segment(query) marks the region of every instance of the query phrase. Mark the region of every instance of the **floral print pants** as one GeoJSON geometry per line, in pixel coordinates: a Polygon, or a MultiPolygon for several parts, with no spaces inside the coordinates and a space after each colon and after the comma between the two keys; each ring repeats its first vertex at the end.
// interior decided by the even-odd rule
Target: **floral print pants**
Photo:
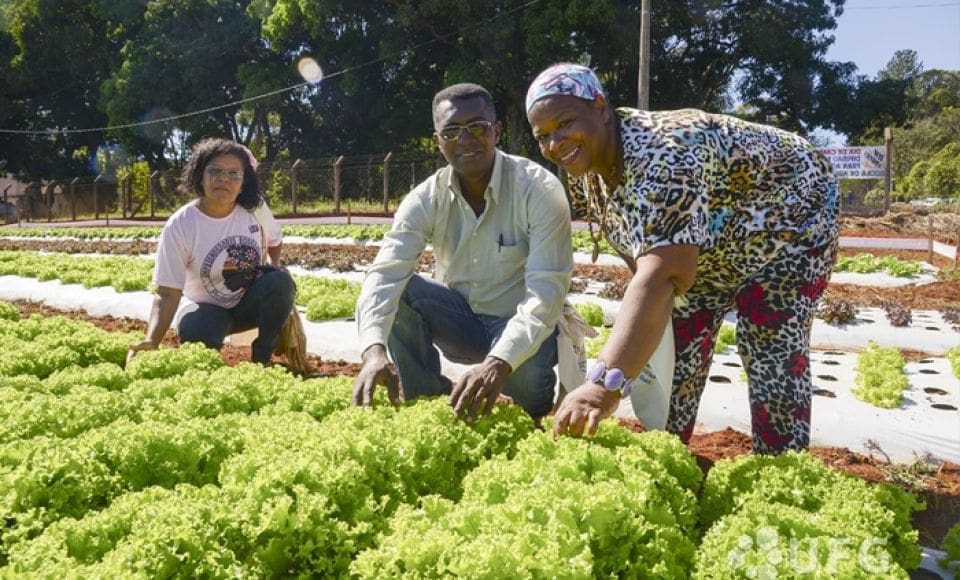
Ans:
{"type": "Polygon", "coordinates": [[[774,454],[809,446],[812,393],[812,384],[809,363],[810,330],[818,301],[826,287],[836,255],[837,240],[835,231],[826,239],[811,240],[788,234],[759,234],[738,250],[748,249],[753,256],[763,256],[762,265],[754,272],[743,274],[743,268],[700,276],[686,296],[686,303],[674,309],[673,318],[676,352],[676,365],[667,429],[688,442],[692,434],[700,401],[711,364],[716,335],[728,311],[737,309],[737,346],[748,379],[754,453],[774,454]]]}

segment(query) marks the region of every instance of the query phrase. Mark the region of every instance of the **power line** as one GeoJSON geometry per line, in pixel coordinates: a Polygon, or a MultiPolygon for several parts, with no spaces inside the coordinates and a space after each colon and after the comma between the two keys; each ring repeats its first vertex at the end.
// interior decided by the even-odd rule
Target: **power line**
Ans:
{"type": "MultiPolygon", "coordinates": [[[[306,81],[286,87],[251,97],[208,108],[146,121],[92,128],[70,129],[50,129],[40,130],[0,129],[0,134],[11,134],[36,136],[40,135],[49,136],[98,132],[139,127],[163,123],[204,114],[241,105],[295,90],[315,83],[310,81],[306,81]]],[[[480,21],[476,23],[398,51],[393,54],[368,61],[364,63],[326,75],[316,83],[383,62],[388,61],[430,45],[481,27],[489,23],[513,14],[540,2],[542,0],[531,0],[512,9],[480,21]]]]}

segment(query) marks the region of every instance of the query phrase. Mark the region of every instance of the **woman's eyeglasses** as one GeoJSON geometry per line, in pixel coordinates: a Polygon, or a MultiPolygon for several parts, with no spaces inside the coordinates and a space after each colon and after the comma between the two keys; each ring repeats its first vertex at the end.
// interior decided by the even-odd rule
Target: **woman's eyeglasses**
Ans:
{"type": "Polygon", "coordinates": [[[217,167],[207,167],[204,171],[211,178],[215,179],[225,175],[231,180],[238,181],[243,179],[244,173],[242,170],[228,170],[217,167]]]}
{"type": "Polygon", "coordinates": [[[453,141],[459,138],[465,129],[471,137],[478,138],[484,136],[493,123],[489,121],[476,121],[465,125],[448,125],[441,129],[437,134],[445,141],[453,141]]]}

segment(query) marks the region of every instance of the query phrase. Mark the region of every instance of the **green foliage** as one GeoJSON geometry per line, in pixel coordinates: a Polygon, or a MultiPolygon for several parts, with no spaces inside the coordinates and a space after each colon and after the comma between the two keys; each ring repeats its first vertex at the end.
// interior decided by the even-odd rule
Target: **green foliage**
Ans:
{"type": "Polygon", "coordinates": [[[118,364],[110,362],[96,363],[87,366],[72,366],[57,371],[50,375],[44,382],[44,386],[47,391],[54,394],[67,394],[74,385],[87,385],[100,387],[112,391],[118,391],[126,388],[131,379],[118,364]]]}
{"type": "Polygon", "coordinates": [[[946,357],[950,363],[953,373],[956,378],[960,379],[960,346],[949,349],[946,353],[946,357]]]}
{"type": "Polygon", "coordinates": [[[587,338],[585,342],[586,357],[590,358],[597,358],[601,350],[609,338],[612,331],[610,327],[600,327],[597,337],[591,338],[587,338]]]}
{"type": "Polygon", "coordinates": [[[591,302],[577,304],[575,307],[580,316],[589,324],[595,327],[600,327],[604,325],[604,314],[602,308],[598,303],[591,302]]]}
{"type": "Polygon", "coordinates": [[[729,346],[736,346],[736,333],[735,326],[724,324],[720,328],[717,334],[716,341],[714,347],[714,352],[721,352],[729,346]]]}
{"type": "Polygon", "coordinates": [[[717,462],[707,476],[701,500],[701,526],[705,534],[699,550],[693,576],[697,578],[725,578],[744,573],[741,568],[770,566],[781,574],[795,568],[797,557],[806,565],[827,571],[830,564],[830,545],[840,541],[853,551],[854,557],[840,577],[864,577],[864,571],[849,576],[858,569],[857,551],[867,542],[873,561],[889,564],[890,574],[906,578],[903,569],[915,568],[921,562],[916,533],[911,524],[911,512],[924,507],[912,494],[887,485],[871,484],[831,469],[807,453],[789,452],[778,456],[753,455],[717,462]],[[805,547],[800,553],[779,560],[770,554],[777,549],[785,557],[793,537],[805,547]]]}
{"type": "Polygon", "coordinates": [[[284,235],[295,236],[307,238],[348,238],[360,241],[366,240],[375,241],[382,240],[385,234],[391,226],[383,225],[367,224],[369,225],[290,225],[282,227],[284,235]]]}
{"type": "Polygon", "coordinates": [[[106,333],[88,322],[75,321],[60,316],[46,318],[35,314],[29,318],[15,322],[0,319],[0,348],[3,352],[14,353],[18,355],[0,358],[0,376],[32,375],[43,379],[58,371],[74,365],[85,366],[102,362],[122,364],[125,358],[127,347],[135,338],[135,334],[106,333]]]}
{"type": "Polygon", "coordinates": [[[13,304],[4,301],[0,301],[0,319],[5,320],[13,321],[17,321],[21,318],[19,312],[13,304]]]}
{"type": "Polygon", "coordinates": [[[149,287],[152,278],[153,261],[135,257],[121,256],[89,257],[79,257],[68,254],[8,251],[0,251],[0,275],[13,275],[41,280],[59,280],[65,284],[81,284],[86,288],[110,286],[119,292],[145,290],[149,287]]]}
{"type": "MultiPolygon", "coordinates": [[[[590,0],[541,8],[502,0],[488,2],[314,3],[292,0],[242,2],[182,0],[123,3],[83,0],[57,3],[54,10],[38,0],[17,0],[23,9],[12,10],[0,44],[1,94],[8,95],[2,126],[41,130],[119,125],[204,109],[209,112],[153,125],[30,140],[1,137],[0,147],[14,155],[17,166],[36,176],[65,165],[55,177],[81,174],[86,168],[76,151],[95,151],[107,140],[119,140],[131,156],[159,169],[180,154],[180,136],[189,144],[206,135],[225,135],[255,143],[270,161],[283,149],[298,157],[420,150],[429,126],[431,98],[438,87],[470,79],[491,89],[505,126],[505,150],[532,154],[536,148],[524,118],[522,89],[539,70],[555,61],[582,61],[597,67],[613,104],[636,103],[637,61],[634,48],[640,1],[590,0]],[[345,72],[337,78],[283,93],[281,89],[303,82],[291,64],[307,54],[316,54],[321,65],[345,72]],[[221,105],[273,91],[279,93],[232,108],[221,105]],[[334,66],[323,61],[320,55],[338,55],[334,66]]],[[[763,120],[775,114],[785,128],[798,129],[845,119],[842,106],[830,110],[831,96],[850,93],[856,80],[852,63],[829,63],[824,54],[836,22],[837,0],[820,0],[810,3],[757,3],[693,11],[686,4],[668,5],[657,11],[652,42],[653,109],[693,106],[714,110],[727,108],[730,89],[763,120]]]]}
{"type": "Polygon", "coordinates": [[[201,343],[186,343],[177,348],[164,348],[139,352],[127,365],[127,373],[134,379],[151,379],[173,377],[180,375],[191,369],[208,370],[214,370],[225,365],[218,350],[210,349],[201,343]]]}
{"type": "MultiPolygon", "coordinates": [[[[613,450],[581,439],[563,438],[555,441],[547,433],[537,433],[523,441],[514,458],[499,457],[481,464],[464,479],[464,497],[458,504],[433,496],[422,497],[418,506],[402,506],[390,521],[390,531],[381,541],[379,546],[360,554],[350,569],[362,577],[399,577],[414,570],[418,576],[435,577],[446,575],[473,578],[532,576],[581,578],[621,576],[639,568],[654,577],[680,577],[689,568],[695,548],[689,534],[696,519],[696,503],[693,490],[682,487],[663,465],[652,459],[667,441],[662,439],[645,447],[628,441],[613,450]]],[[[683,449],[684,463],[697,469],[691,455],[683,449]]]]}
{"type": "MultiPolygon", "coordinates": [[[[591,254],[594,248],[594,243],[589,231],[576,230],[572,232],[572,247],[575,252],[581,252],[591,254]]],[[[610,255],[617,255],[616,252],[604,237],[599,244],[600,253],[610,255]]]]}
{"type": "MultiPolygon", "coordinates": [[[[39,238],[51,237],[60,238],[72,238],[84,240],[91,239],[155,239],[159,237],[160,227],[138,226],[130,226],[128,227],[92,227],[88,228],[64,227],[54,227],[50,228],[42,227],[17,229],[15,233],[16,237],[39,238]]],[[[13,233],[11,230],[0,230],[1,234],[13,233]]]]}
{"type": "Polygon", "coordinates": [[[360,290],[360,284],[340,279],[323,278],[311,276],[294,276],[297,287],[297,303],[306,306],[306,315],[308,320],[314,321],[348,317],[353,315],[360,290]]]}
{"type": "Polygon", "coordinates": [[[914,277],[922,272],[922,263],[914,260],[903,261],[894,256],[878,257],[869,253],[859,253],[852,257],[843,256],[838,258],[834,267],[834,272],[845,272],[872,273],[882,271],[892,276],[899,277],[914,277]]]}
{"type": "Polygon", "coordinates": [[[901,404],[903,393],[909,386],[909,381],[905,373],[905,362],[898,349],[881,347],[873,341],[869,341],[868,345],[858,356],[855,381],[857,386],[851,391],[858,399],[882,408],[896,408],[901,404]]]}
{"type": "Polygon", "coordinates": [[[697,553],[696,565],[691,576],[696,579],[817,577],[822,578],[894,578],[907,580],[906,566],[896,561],[882,544],[874,544],[875,539],[862,531],[845,527],[846,521],[837,521],[795,507],[775,504],[746,505],[741,511],[724,517],[705,535],[697,553]]]}
{"type": "Polygon", "coordinates": [[[923,189],[922,195],[939,198],[960,200],[960,140],[948,144],[930,158],[928,167],[923,179],[922,185],[923,189]]]}
{"type": "MultiPolygon", "coordinates": [[[[15,233],[17,237],[42,238],[49,237],[87,240],[108,239],[156,240],[161,232],[159,227],[140,226],[132,227],[88,227],[82,228],[64,227],[48,228],[42,227],[17,229],[15,233]]],[[[307,238],[329,238],[378,241],[382,239],[391,226],[374,224],[354,225],[333,224],[323,225],[286,225],[282,227],[283,235],[307,238]]],[[[0,235],[5,232],[0,229],[0,235]]]]}
{"type": "Polygon", "coordinates": [[[855,557],[830,568],[828,541],[841,540],[856,548],[871,539],[870,562],[885,566],[883,576],[901,577],[920,560],[910,516],[919,505],[911,494],[845,476],[803,453],[776,457],[748,456],[716,463],[706,481],[692,454],[676,436],[660,431],[635,435],[608,419],[593,439],[552,438],[550,418],[541,432],[517,405],[497,405],[492,414],[470,425],[454,417],[445,398],[424,399],[392,408],[379,388],[373,409],[349,406],[353,378],[301,380],[281,368],[247,364],[224,368],[215,352],[196,345],[137,355],[125,371],[119,367],[131,336],[115,337],[67,319],[34,317],[19,321],[0,320],[0,349],[18,341],[78,349],[71,364],[42,375],[0,376],[0,507],[6,519],[0,534],[0,575],[22,577],[380,577],[622,577],[642,572],[652,577],[733,577],[752,568],[788,573],[789,558],[771,559],[772,549],[790,549],[788,539],[795,538],[823,576],[861,578],[863,567],[855,557]],[[139,368],[133,363],[156,357],[139,368]]]}
{"type": "MultiPolygon", "coordinates": [[[[273,160],[274,165],[270,174],[269,182],[266,187],[264,193],[269,205],[276,212],[278,208],[287,204],[286,200],[290,198],[291,182],[291,176],[289,166],[291,162],[289,150],[286,149],[279,151],[273,160]]],[[[298,192],[305,189],[302,185],[298,184],[298,192]]]]}
{"type": "Polygon", "coordinates": [[[957,523],[949,529],[944,538],[940,549],[946,554],[939,562],[944,567],[948,566],[952,564],[960,563],[960,523],[957,523]]]}

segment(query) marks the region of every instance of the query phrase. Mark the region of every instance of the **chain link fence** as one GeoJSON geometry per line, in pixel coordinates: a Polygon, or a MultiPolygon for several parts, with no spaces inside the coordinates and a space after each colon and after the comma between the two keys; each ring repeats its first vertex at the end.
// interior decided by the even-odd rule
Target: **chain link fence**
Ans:
{"type": "MultiPolygon", "coordinates": [[[[389,214],[395,210],[403,196],[446,162],[439,153],[433,154],[382,154],[261,162],[257,169],[262,191],[276,215],[286,216],[356,212],[389,214]]],[[[81,219],[138,218],[165,218],[190,199],[177,189],[180,172],[179,167],[165,171],[156,171],[147,178],[137,180],[131,175],[121,179],[110,176],[86,176],[65,180],[43,180],[24,184],[19,190],[3,192],[0,203],[5,221],[71,221],[81,219]]]]}
{"type": "MultiPolygon", "coordinates": [[[[409,191],[446,163],[438,152],[426,154],[378,154],[260,162],[257,170],[262,192],[275,214],[286,217],[303,215],[360,213],[373,214],[391,214],[409,191]]],[[[174,168],[137,179],[130,175],[120,180],[109,176],[86,176],[65,180],[33,182],[0,192],[0,222],[33,221],[66,221],[113,218],[164,219],[190,199],[178,190],[180,168],[174,168]]],[[[841,187],[841,214],[849,216],[881,216],[889,207],[881,180],[846,180],[841,187]]]]}

